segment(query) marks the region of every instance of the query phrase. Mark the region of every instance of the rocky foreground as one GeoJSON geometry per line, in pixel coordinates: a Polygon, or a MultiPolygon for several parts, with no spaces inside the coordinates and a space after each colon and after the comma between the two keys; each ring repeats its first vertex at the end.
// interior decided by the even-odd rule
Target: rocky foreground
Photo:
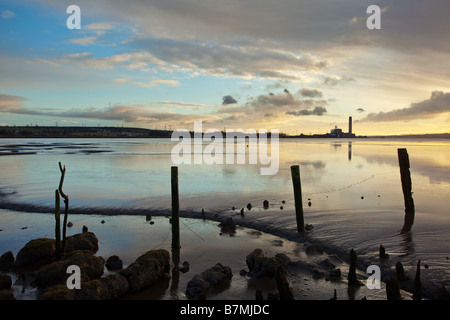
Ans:
{"type": "MultiPolygon", "coordinates": [[[[0,257],[0,270],[13,272],[18,274],[24,285],[30,285],[39,288],[39,299],[48,300],[92,300],[113,299],[130,292],[136,292],[153,284],[158,280],[169,276],[170,266],[170,254],[165,250],[153,250],[145,253],[136,259],[136,261],[125,269],[118,270],[116,273],[103,277],[105,262],[105,258],[95,255],[98,249],[98,240],[93,232],[84,232],[68,237],[63,257],[57,261],[55,255],[55,240],[46,238],[35,239],[28,242],[18,253],[15,259],[12,252],[7,252],[0,257]],[[66,272],[71,265],[79,266],[80,270],[81,284],[79,289],[68,289],[67,280],[70,275],[66,272]]],[[[10,289],[12,284],[11,277],[5,274],[0,274],[0,299],[14,299],[13,293],[10,289]]]]}

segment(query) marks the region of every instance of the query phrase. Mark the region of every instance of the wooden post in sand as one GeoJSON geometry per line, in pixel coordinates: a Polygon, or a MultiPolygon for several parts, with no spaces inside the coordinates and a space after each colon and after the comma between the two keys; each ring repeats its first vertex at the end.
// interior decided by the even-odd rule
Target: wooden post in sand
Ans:
{"type": "Polygon", "coordinates": [[[294,165],[292,166],[291,167],[291,173],[293,184],[294,193],[295,207],[297,225],[297,229],[299,233],[305,231],[304,224],[304,219],[302,201],[302,194],[301,187],[300,172],[299,167],[298,165],[294,165]]]}
{"type": "Polygon", "coordinates": [[[171,170],[171,182],[172,204],[172,216],[171,220],[172,228],[172,249],[179,249],[180,247],[179,219],[179,203],[178,180],[178,167],[172,165],[171,170]]]}
{"type": "Polygon", "coordinates": [[[403,228],[401,232],[406,232],[410,231],[414,221],[415,210],[414,203],[412,196],[412,184],[410,172],[410,166],[409,157],[406,148],[398,148],[398,157],[400,169],[402,188],[404,197],[405,211],[405,219],[403,228]]]}

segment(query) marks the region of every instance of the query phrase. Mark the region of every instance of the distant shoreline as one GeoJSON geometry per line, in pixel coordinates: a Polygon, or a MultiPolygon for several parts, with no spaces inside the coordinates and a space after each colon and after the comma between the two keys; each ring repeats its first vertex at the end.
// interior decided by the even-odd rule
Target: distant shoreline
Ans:
{"type": "MultiPolygon", "coordinates": [[[[0,126],[0,138],[171,138],[173,130],[166,130],[126,127],[68,127],[46,126],[0,126]]],[[[283,139],[297,138],[304,139],[319,139],[323,138],[336,139],[358,139],[362,138],[377,139],[405,138],[412,139],[422,138],[429,139],[450,139],[450,133],[426,134],[383,135],[344,137],[337,137],[330,134],[296,135],[289,135],[281,133],[279,137],[283,139]]]]}

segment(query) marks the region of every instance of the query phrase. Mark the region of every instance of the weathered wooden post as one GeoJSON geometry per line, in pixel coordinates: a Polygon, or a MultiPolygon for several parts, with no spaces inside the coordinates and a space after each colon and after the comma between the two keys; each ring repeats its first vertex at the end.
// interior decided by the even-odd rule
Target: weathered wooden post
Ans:
{"type": "Polygon", "coordinates": [[[357,279],[356,270],[357,261],[357,257],[356,253],[354,249],[351,249],[350,254],[350,263],[348,275],[347,280],[348,278],[348,286],[360,286],[361,284],[359,280],[357,279]]]}
{"type": "Polygon", "coordinates": [[[58,261],[61,257],[61,240],[60,219],[60,198],[59,191],[55,189],[55,252],[56,258],[58,261]]]}
{"type": "Polygon", "coordinates": [[[178,167],[172,165],[171,170],[171,182],[172,204],[172,216],[171,220],[172,228],[172,249],[179,249],[180,247],[179,219],[179,202],[178,179],[178,167]]]}
{"type": "Polygon", "coordinates": [[[417,266],[416,272],[413,289],[413,300],[422,300],[423,296],[422,289],[421,281],[420,266],[421,261],[419,259],[417,266]]]}
{"type": "Polygon", "coordinates": [[[404,197],[405,211],[405,216],[404,225],[401,232],[409,232],[414,222],[414,218],[415,212],[414,202],[412,196],[412,184],[410,172],[410,166],[409,157],[406,148],[398,148],[398,157],[400,169],[402,188],[404,197]]]}
{"type": "Polygon", "coordinates": [[[65,173],[66,170],[65,165],[63,168],[60,161],[59,163],[59,167],[61,172],[61,177],[59,186],[58,190],[61,196],[64,199],[65,209],[63,224],[63,231],[62,240],[61,251],[61,255],[64,254],[65,247],[66,241],[66,230],[68,217],[69,201],[69,197],[64,193],[62,189],[64,181],[65,173]]]}
{"type": "Polygon", "coordinates": [[[300,179],[300,170],[298,165],[295,165],[291,166],[291,173],[293,185],[294,192],[295,208],[296,215],[297,227],[298,232],[304,232],[305,229],[304,224],[304,218],[302,202],[301,180],[300,179]]]}

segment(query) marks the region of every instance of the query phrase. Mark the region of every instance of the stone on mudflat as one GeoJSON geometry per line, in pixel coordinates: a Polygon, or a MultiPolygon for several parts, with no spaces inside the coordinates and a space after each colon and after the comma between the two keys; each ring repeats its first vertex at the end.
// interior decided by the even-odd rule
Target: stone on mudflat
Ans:
{"type": "Polygon", "coordinates": [[[249,269],[248,277],[273,277],[275,274],[278,266],[282,266],[284,267],[289,264],[290,260],[285,254],[278,254],[274,257],[265,257],[261,249],[257,248],[250,253],[246,258],[246,263],[249,269]]]}
{"type": "Polygon", "coordinates": [[[76,250],[87,250],[93,253],[97,252],[98,248],[98,239],[93,232],[84,232],[83,233],[79,233],[72,236],[66,237],[66,243],[64,253],[66,254],[76,250]]]}
{"type": "Polygon", "coordinates": [[[7,251],[1,256],[0,257],[0,271],[6,271],[13,265],[14,261],[14,256],[12,252],[11,251],[7,251]]]}
{"type": "Polygon", "coordinates": [[[13,267],[32,267],[36,268],[49,263],[53,262],[55,258],[55,240],[46,238],[39,238],[30,241],[18,252],[13,267]]]}
{"type": "Polygon", "coordinates": [[[167,278],[170,270],[170,256],[168,251],[163,249],[158,250],[151,250],[137,258],[136,261],[125,269],[118,272],[122,275],[129,281],[131,291],[136,292],[146,287],[151,285],[161,278],[167,278]]]}
{"type": "Polygon", "coordinates": [[[229,285],[232,277],[232,273],[231,268],[227,266],[223,266],[221,263],[217,263],[216,265],[206,270],[201,273],[196,275],[189,281],[187,285],[186,294],[189,299],[203,300],[210,291],[219,287],[229,285]]]}
{"type": "Polygon", "coordinates": [[[35,285],[39,287],[46,287],[57,284],[65,283],[69,275],[67,272],[67,268],[71,265],[77,265],[80,269],[82,282],[100,278],[103,274],[105,260],[101,257],[94,256],[90,251],[84,250],[78,250],[64,256],[63,260],[56,261],[44,266],[32,273],[35,285]]]}

